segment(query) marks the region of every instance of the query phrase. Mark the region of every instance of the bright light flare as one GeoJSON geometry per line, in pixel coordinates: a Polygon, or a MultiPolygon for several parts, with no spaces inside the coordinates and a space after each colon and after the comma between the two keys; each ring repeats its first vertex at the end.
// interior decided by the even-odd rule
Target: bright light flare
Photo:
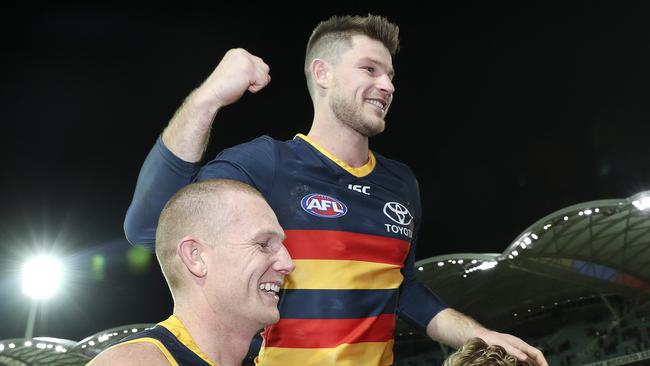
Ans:
{"type": "Polygon", "coordinates": [[[32,259],[24,264],[22,274],[22,287],[23,293],[33,299],[47,299],[54,295],[58,290],[61,284],[63,275],[62,267],[59,261],[53,257],[45,256],[41,256],[32,259]]]}
{"type": "Polygon", "coordinates": [[[636,208],[642,211],[648,210],[650,207],[650,196],[644,196],[637,199],[632,202],[632,203],[636,208]]]}

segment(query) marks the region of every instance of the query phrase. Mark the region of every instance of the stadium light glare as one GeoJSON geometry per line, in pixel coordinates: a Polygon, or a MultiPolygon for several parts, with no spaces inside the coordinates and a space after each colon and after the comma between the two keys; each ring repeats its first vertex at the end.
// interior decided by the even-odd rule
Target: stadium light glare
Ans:
{"type": "Polygon", "coordinates": [[[61,263],[53,257],[49,256],[38,256],[28,261],[23,265],[22,272],[22,289],[23,293],[32,299],[24,339],[31,339],[33,334],[39,300],[47,299],[55,295],[61,285],[63,274],[61,263]]]}
{"type": "Polygon", "coordinates": [[[482,270],[482,271],[491,269],[497,266],[499,262],[495,261],[488,261],[481,263],[482,264],[475,268],[478,268],[476,269],[482,270]]]}
{"type": "Polygon", "coordinates": [[[24,294],[35,300],[42,299],[46,299],[52,297],[58,290],[61,284],[63,273],[61,264],[57,259],[47,256],[41,256],[32,259],[24,264],[22,274],[22,289],[24,294]]]}
{"type": "MultiPolygon", "coordinates": [[[[650,191],[642,191],[632,196],[627,198],[627,201],[631,203],[640,211],[650,212],[650,191]]],[[[622,202],[618,203],[622,205],[622,202]]]]}
{"type": "Polygon", "coordinates": [[[650,208],[650,196],[644,196],[634,200],[633,199],[632,203],[636,208],[642,211],[644,211],[650,208]]]}

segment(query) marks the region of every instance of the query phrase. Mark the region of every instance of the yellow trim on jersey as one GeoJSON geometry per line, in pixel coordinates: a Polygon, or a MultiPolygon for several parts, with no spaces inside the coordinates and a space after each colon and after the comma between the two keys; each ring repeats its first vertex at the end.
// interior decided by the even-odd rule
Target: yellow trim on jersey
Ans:
{"type": "Polygon", "coordinates": [[[339,159],[334,156],[307,136],[299,133],[296,136],[306,141],[324,155],[351,174],[359,178],[366,176],[372,172],[376,164],[376,160],[374,155],[372,151],[368,150],[368,162],[364,165],[360,167],[356,168],[350,166],[346,163],[339,159]]]}
{"type": "Polygon", "coordinates": [[[400,267],[396,265],[363,261],[345,260],[294,260],[295,269],[289,276],[285,277],[283,288],[288,289],[397,289],[403,282],[403,276],[400,271],[400,267]]]}
{"type": "Polygon", "coordinates": [[[149,343],[153,344],[162,352],[165,357],[169,362],[171,366],[179,366],[179,365],[174,358],[163,344],[158,340],[153,338],[145,337],[143,338],[139,338],[131,340],[121,343],[119,343],[112,347],[116,347],[121,345],[139,343],[149,343]]]}
{"type": "Polygon", "coordinates": [[[263,347],[255,361],[256,365],[273,366],[299,365],[322,366],[339,364],[344,365],[368,365],[387,366],[393,364],[393,354],[392,352],[394,340],[384,342],[369,342],[350,344],[343,344],[335,348],[295,348],[263,347]]]}
{"type": "Polygon", "coordinates": [[[217,366],[215,362],[211,360],[208,356],[203,353],[193,339],[186,328],[183,324],[181,320],[174,315],[171,315],[168,319],[158,324],[164,327],[168,330],[182,343],[193,352],[207,363],[212,366],[217,366]]]}

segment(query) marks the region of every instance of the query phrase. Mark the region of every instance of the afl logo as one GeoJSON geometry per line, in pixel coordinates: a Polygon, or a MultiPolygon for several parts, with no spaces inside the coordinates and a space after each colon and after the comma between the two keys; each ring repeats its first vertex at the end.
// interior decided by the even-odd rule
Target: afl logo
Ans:
{"type": "Polygon", "coordinates": [[[347,207],[341,201],[323,194],[310,194],[303,197],[301,201],[301,205],[302,209],[311,214],[316,216],[328,218],[335,218],[343,216],[347,213],[347,207]]]}

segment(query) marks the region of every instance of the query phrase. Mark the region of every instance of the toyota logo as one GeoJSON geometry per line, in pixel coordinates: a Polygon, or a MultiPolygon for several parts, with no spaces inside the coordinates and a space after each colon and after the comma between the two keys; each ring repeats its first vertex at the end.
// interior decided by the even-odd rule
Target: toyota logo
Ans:
{"type": "Polygon", "coordinates": [[[403,205],[397,202],[387,202],[384,206],[383,211],[385,215],[393,221],[404,226],[408,225],[412,222],[413,218],[411,214],[407,208],[403,205]]]}

